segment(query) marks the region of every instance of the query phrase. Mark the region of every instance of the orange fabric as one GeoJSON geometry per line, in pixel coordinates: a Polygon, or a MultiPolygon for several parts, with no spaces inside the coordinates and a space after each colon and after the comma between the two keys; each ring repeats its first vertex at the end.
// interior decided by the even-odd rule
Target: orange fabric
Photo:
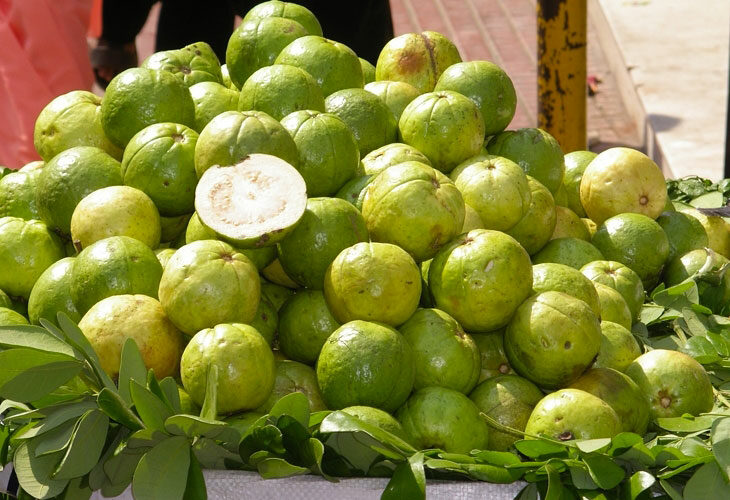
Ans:
{"type": "Polygon", "coordinates": [[[33,127],[38,114],[54,97],[77,89],[91,89],[93,74],[89,60],[86,38],[89,22],[92,0],[0,0],[0,90],[0,165],[16,168],[39,158],[33,146],[33,127]]]}

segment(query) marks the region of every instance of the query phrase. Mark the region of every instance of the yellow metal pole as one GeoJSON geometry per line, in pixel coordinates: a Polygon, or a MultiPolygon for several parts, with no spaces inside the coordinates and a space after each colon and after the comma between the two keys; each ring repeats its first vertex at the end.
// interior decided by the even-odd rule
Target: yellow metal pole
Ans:
{"type": "Polygon", "coordinates": [[[587,149],[586,126],[586,54],[587,0],[537,0],[538,26],[538,126],[547,131],[556,138],[565,152],[587,149]]]}

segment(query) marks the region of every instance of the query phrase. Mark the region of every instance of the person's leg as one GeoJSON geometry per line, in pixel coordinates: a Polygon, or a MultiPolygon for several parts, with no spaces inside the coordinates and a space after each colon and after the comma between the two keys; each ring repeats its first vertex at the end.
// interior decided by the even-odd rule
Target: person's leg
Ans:
{"type": "Polygon", "coordinates": [[[224,63],[227,44],[233,31],[235,15],[234,10],[229,0],[209,0],[204,2],[193,0],[164,0],[162,6],[158,22],[156,40],[156,51],[178,49],[195,42],[204,41],[210,45],[222,63],[224,63]]]}

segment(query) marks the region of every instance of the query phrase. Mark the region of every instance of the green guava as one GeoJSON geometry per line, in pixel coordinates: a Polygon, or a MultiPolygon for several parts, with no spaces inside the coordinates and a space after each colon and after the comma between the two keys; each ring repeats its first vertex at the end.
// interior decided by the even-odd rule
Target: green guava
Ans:
{"type": "Polygon", "coordinates": [[[391,143],[372,151],[363,157],[361,161],[365,174],[373,176],[378,174],[391,166],[410,161],[416,161],[430,166],[430,160],[422,153],[413,147],[402,143],[391,143]]]}
{"type": "Polygon", "coordinates": [[[253,110],[265,112],[277,120],[280,120],[294,111],[309,110],[324,111],[325,106],[322,91],[319,85],[307,71],[287,64],[275,64],[258,69],[252,74],[242,86],[238,103],[238,111],[245,111],[253,110]]]}
{"type": "Polygon", "coordinates": [[[700,221],[705,230],[708,237],[708,246],[715,251],[730,259],[730,223],[722,217],[706,215],[691,207],[678,209],[679,212],[684,213],[693,217],[700,221]]]}
{"type": "Polygon", "coordinates": [[[151,55],[141,63],[139,67],[157,70],[164,70],[172,73],[188,88],[198,83],[206,81],[222,83],[222,75],[218,58],[210,45],[204,41],[200,41],[176,50],[169,50],[157,52],[151,55]]]}
{"type": "Polygon", "coordinates": [[[164,269],[172,256],[177,250],[173,248],[160,248],[154,251],[164,271],[164,269]]]}
{"type": "Polygon", "coordinates": [[[368,424],[373,425],[390,433],[404,440],[408,440],[400,423],[389,413],[374,407],[366,406],[351,406],[342,409],[341,411],[359,419],[368,424]]]}
{"type": "Polygon", "coordinates": [[[279,285],[295,290],[299,288],[299,284],[291,279],[283,268],[279,259],[277,258],[269,265],[261,271],[261,274],[264,278],[273,283],[279,285]]]}
{"type": "Polygon", "coordinates": [[[593,366],[595,367],[612,368],[623,373],[629,365],[638,357],[642,354],[642,350],[630,330],[619,324],[606,320],[601,320],[601,345],[596,359],[593,366]]]}
{"type": "Polygon", "coordinates": [[[591,235],[586,226],[574,211],[568,208],[560,206],[556,206],[556,222],[551,239],[565,238],[569,237],[581,239],[587,241],[591,241],[591,235]]]}
{"type": "Polygon", "coordinates": [[[593,282],[599,298],[600,304],[600,316],[603,321],[607,321],[619,324],[626,329],[630,330],[633,323],[631,312],[626,302],[619,292],[607,285],[597,282],[593,282]]]}
{"type": "Polygon", "coordinates": [[[264,297],[261,296],[258,307],[253,320],[249,322],[249,325],[255,328],[265,339],[270,346],[273,345],[278,326],[278,314],[272,303],[264,297]]]}
{"type": "Polygon", "coordinates": [[[184,214],[179,216],[166,217],[161,215],[160,220],[161,234],[160,238],[162,244],[167,243],[174,248],[185,243],[185,232],[192,214],[184,214]],[[177,241],[182,241],[180,245],[176,245],[177,241]]]}
{"type": "Polygon", "coordinates": [[[294,290],[269,282],[265,279],[261,279],[261,297],[266,299],[273,305],[275,310],[279,312],[286,301],[295,294],[295,290],[294,290]]]}
{"type": "Polygon", "coordinates": [[[365,188],[374,180],[375,175],[365,175],[361,176],[357,176],[346,183],[335,195],[335,197],[346,200],[359,210],[361,210],[365,192],[365,188]]]}
{"type": "Polygon", "coordinates": [[[372,81],[364,86],[365,90],[372,93],[381,98],[393,114],[394,118],[398,122],[406,106],[413,100],[421,94],[417,89],[408,83],[399,81],[372,81]]]}
{"type": "Polygon", "coordinates": [[[675,257],[679,257],[692,250],[703,248],[709,246],[709,240],[706,231],[699,220],[685,213],[674,211],[665,211],[656,218],[656,222],[660,225],[666,234],[669,242],[669,254],[667,260],[670,263],[675,257]]]}
{"type": "Polygon", "coordinates": [[[180,372],[182,383],[192,399],[198,406],[202,406],[205,398],[207,382],[211,366],[217,366],[217,397],[216,406],[217,412],[223,414],[258,408],[268,399],[274,387],[276,376],[276,368],[273,354],[265,339],[251,326],[242,324],[227,324],[223,323],[200,331],[191,338],[184,351],[180,360],[180,372]]]}
{"type": "Polygon", "coordinates": [[[35,191],[38,177],[42,169],[29,171],[14,171],[5,176],[0,179],[0,217],[12,216],[13,217],[19,217],[26,220],[36,219],[40,219],[40,215],[37,208],[35,191]]]}
{"type": "Polygon", "coordinates": [[[363,76],[363,83],[366,84],[371,83],[375,81],[375,67],[372,63],[360,57],[359,58],[363,76]]]}
{"type": "Polygon", "coordinates": [[[238,109],[239,94],[238,90],[229,88],[220,83],[212,82],[201,82],[191,86],[189,89],[195,108],[195,124],[194,129],[199,132],[217,115],[227,111],[234,111],[238,109]]]}
{"type": "Polygon", "coordinates": [[[354,405],[368,405],[390,412],[400,407],[412,391],[415,375],[414,355],[409,344],[398,331],[384,324],[355,320],[343,325],[333,332],[323,345],[316,366],[316,372],[321,393],[328,408],[339,409],[354,405]]]}
{"type": "Polygon", "coordinates": [[[627,266],[619,262],[599,259],[586,264],[581,268],[581,272],[592,281],[603,284],[610,287],[619,292],[626,302],[631,312],[632,319],[637,319],[641,310],[645,297],[645,292],[641,279],[638,274],[627,266]]]}
{"type": "Polygon", "coordinates": [[[276,360],[276,376],[273,390],[267,400],[259,407],[255,411],[264,413],[268,413],[276,402],[282,397],[295,392],[299,392],[305,395],[309,402],[309,407],[311,412],[322,411],[327,409],[320,392],[314,368],[296,361],[286,360],[276,360]]]}
{"type": "Polygon", "coordinates": [[[520,243],[531,256],[543,248],[551,238],[556,224],[556,206],[552,195],[548,189],[535,179],[528,175],[527,180],[531,195],[529,207],[521,219],[506,232],[520,243]]]}
{"type": "Polygon", "coordinates": [[[513,373],[504,349],[504,329],[500,329],[492,332],[481,334],[471,334],[472,338],[480,351],[481,367],[478,383],[490,378],[513,373]]]}
{"type": "Polygon", "coordinates": [[[290,359],[313,365],[316,361],[326,340],[340,325],[329,310],[322,291],[305,289],[298,291],[284,302],[279,312],[278,340],[280,350],[290,359]]]}
{"type": "Polygon", "coordinates": [[[187,335],[192,335],[203,329],[224,323],[248,323],[254,319],[260,299],[260,282],[257,270],[251,261],[245,256],[226,243],[213,240],[201,240],[183,246],[170,258],[159,283],[159,292],[160,302],[173,323],[187,335]]]}
{"type": "Polygon", "coordinates": [[[580,196],[580,185],[583,173],[588,165],[598,154],[594,152],[581,150],[568,153],[564,155],[565,171],[563,185],[566,191],[567,199],[567,207],[580,217],[588,217],[581,203],[580,196]]]}
{"type": "Polygon", "coordinates": [[[276,0],[270,0],[258,4],[251,8],[246,14],[243,19],[244,22],[261,19],[260,20],[272,17],[277,17],[294,20],[301,24],[310,34],[322,36],[322,29],[319,22],[311,11],[305,7],[296,3],[276,0]]]}
{"type": "Polygon", "coordinates": [[[581,239],[568,237],[550,240],[542,249],[532,256],[532,261],[536,264],[552,262],[562,264],[579,269],[591,262],[599,260],[605,260],[603,254],[593,245],[589,242],[581,239]]]}
{"type": "Polygon", "coordinates": [[[32,324],[40,324],[41,317],[55,324],[57,323],[57,314],[63,311],[72,321],[77,322],[82,318],[73,302],[70,290],[72,279],[73,266],[75,261],[75,257],[66,257],[54,263],[42,273],[31,291],[28,301],[28,318],[32,324]]]}
{"type": "Polygon", "coordinates": [[[484,225],[477,211],[469,205],[465,203],[465,210],[464,223],[461,232],[463,233],[468,232],[475,229],[485,229],[484,225]]]}
{"type": "Polygon", "coordinates": [[[583,301],[589,306],[596,316],[601,317],[601,305],[598,293],[594,284],[577,269],[562,264],[554,263],[542,263],[533,266],[533,293],[537,294],[548,291],[556,291],[565,293],[583,301]]]}
{"type": "Polygon", "coordinates": [[[528,253],[511,237],[498,231],[479,229],[462,234],[443,247],[434,258],[429,270],[429,288],[438,307],[452,316],[469,332],[488,332],[504,326],[517,308],[529,295],[532,287],[532,267],[528,253]]]}
{"type": "Polygon", "coordinates": [[[530,297],[516,311],[505,331],[504,342],[507,358],[516,372],[541,387],[552,389],[564,387],[580,376],[590,365],[598,353],[601,341],[601,332],[599,318],[584,301],[558,291],[548,291],[530,297]]]}
{"type": "Polygon", "coordinates": [[[709,308],[714,312],[722,314],[730,299],[730,274],[723,272],[723,268],[727,269],[730,260],[708,248],[692,250],[669,261],[663,275],[663,280],[668,288],[683,282],[688,279],[692,279],[697,285],[701,304],[709,308]]]}

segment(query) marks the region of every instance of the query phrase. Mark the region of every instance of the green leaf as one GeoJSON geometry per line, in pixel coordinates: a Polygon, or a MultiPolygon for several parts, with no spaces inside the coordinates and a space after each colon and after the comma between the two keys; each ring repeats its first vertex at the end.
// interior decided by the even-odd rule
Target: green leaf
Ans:
{"type": "Polygon", "coordinates": [[[190,455],[190,462],[183,500],[207,500],[207,490],[205,481],[200,464],[191,450],[190,455]]]}
{"type": "Polygon", "coordinates": [[[144,448],[139,452],[141,453],[155,446],[165,439],[169,437],[169,435],[156,429],[146,428],[135,431],[130,435],[126,443],[127,448],[132,449],[137,449],[144,448]]]}
{"type": "Polygon", "coordinates": [[[91,489],[95,491],[101,489],[105,481],[109,481],[104,471],[105,462],[111,457],[119,445],[126,436],[128,432],[125,428],[118,428],[116,431],[112,430],[114,436],[106,447],[101,457],[88,476],[88,483],[91,489]]]}
{"type": "Polygon", "coordinates": [[[289,415],[298,421],[303,427],[308,428],[310,413],[309,400],[305,395],[300,392],[294,392],[284,396],[277,401],[270,410],[269,415],[276,417],[283,415],[289,415]]]}
{"type": "Polygon", "coordinates": [[[664,490],[672,500],[683,500],[683,496],[670,482],[660,478],[660,484],[664,490]]]}
{"type": "Polygon", "coordinates": [[[308,473],[309,469],[291,464],[285,460],[280,458],[266,458],[257,463],[257,467],[259,474],[265,479],[274,479],[302,475],[308,473]]]}
{"type": "Polygon", "coordinates": [[[40,456],[51,453],[55,453],[63,451],[68,445],[70,443],[72,435],[78,421],[73,419],[67,421],[54,429],[44,434],[42,439],[40,439],[36,449],[36,456],[40,456]]]}
{"type": "Polygon", "coordinates": [[[102,386],[116,391],[116,387],[111,379],[102,368],[98,356],[88,340],[83,333],[73,321],[71,321],[65,313],[58,313],[57,317],[59,325],[63,331],[68,342],[82,353],[91,366],[94,373],[102,386]]]}
{"type": "Polygon", "coordinates": [[[190,445],[187,438],[180,436],[175,436],[162,441],[143,456],[136,468],[132,482],[132,491],[136,500],[179,500],[185,493],[190,462],[190,445]]]}
{"type": "Polygon", "coordinates": [[[322,461],[324,454],[325,449],[323,443],[319,439],[313,438],[309,438],[308,442],[308,446],[309,454],[313,460],[310,469],[314,472],[321,475],[327,479],[332,480],[322,469],[322,461]]]}
{"type": "Polygon", "coordinates": [[[515,498],[515,500],[539,500],[537,484],[535,483],[530,483],[525,486],[515,498]]]}
{"type": "Polygon", "coordinates": [[[711,435],[712,451],[719,466],[723,472],[726,479],[730,479],[730,417],[724,417],[716,420],[713,424],[711,435]]]}
{"type": "Polygon", "coordinates": [[[75,359],[75,354],[73,348],[44,329],[37,326],[8,326],[6,327],[0,327],[0,347],[4,349],[21,348],[27,348],[54,353],[62,354],[75,359]]]}
{"type": "Polygon", "coordinates": [[[166,377],[158,383],[167,400],[173,408],[174,413],[178,414],[182,413],[179,390],[176,381],[171,377],[166,377]]]}
{"type": "Polygon", "coordinates": [[[400,500],[405,498],[414,500],[426,498],[426,486],[424,466],[424,456],[422,452],[416,452],[407,461],[400,464],[396,468],[381,497],[381,500],[400,500]]]}
{"type": "Polygon", "coordinates": [[[585,453],[590,453],[599,451],[605,451],[611,444],[611,438],[600,438],[602,439],[578,440],[575,443],[577,448],[585,453]]]}
{"type": "Polygon", "coordinates": [[[661,317],[665,310],[664,306],[660,306],[655,304],[644,304],[640,313],[639,317],[639,321],[644,324],[648,325],[652,323],[661,317]]]}
{"type": "Polygon", "coordinates": [[[499,466],[510,465],[517,464],[521,462],[519,458],[514,453],[485,450],[480,450],[474,454],[474,457],[480,461],[499,466]]]}
{"type": "Polygon", "coordinates": [[[523,475],[522,471],[515,469],[506,469],[503,467],[486,464],[461,464],[461,469],[468,473],[471,478],[497,484],[508,484],[512,483],[518,479],[523,475]]]}
{"type": "Polygon", "coordinates": [[[197,438],[193,446],[193,450],[197,459],[203,469],[227,469],[231,468],[236,469],[244,465],[241,460],[241,456],[229,451],[211,439],[205,438],[197,438]],[[235,466],[230,466],[227,464],[235,464],[235,466]]]}
{"type": "Polygon", "coordinates": [[[70,479],[82,476],[90,472],[101,456],[104,446],[109,425],[109,418],[99,410],[91,410],[80,418],[73,433],[70,444],[62,460],[52,476],[58,479],[70,479]]]}
{"type": "Polygon", "coordinates": [[[565,493],[565,491],[560,478],[560,472],[552,465],[548,463],[545,467],[548,477],[548,483],[547,492],[543,500],[562,500],[565,493]]]}
{"type": "Polygon", "coordinates": [[[320,411],[311,413],[309,423],[308,425],[310,428],[319,426],[319,424],[332,412],[329,410],[320,411]]]}
{"type": "Polygon", "coordinates": [[[64,404],[46,408],[42,411],[47,416],[39,424],[16,437],[18,439],[26,439],[41,435],[54,429],[60,426],[68,421],[79,417],[88,411],[96,407],[92,401],[83,401],[78,403],[64,404]]]}
{"type": "Polygon", "coordinates": [[[691,200],[689,204],[693,207],[698,208],[716,208],[724,206],[723,194],[718,191],[713,191],[701,195],[691,200]]]}
{"type": "Polygon", "coordinates": [[[566,453],[566,447],[545,440],[529,439],[516,441],[514,444],[515,448],[524,455],[531,458],[538,458],[540,457],[566,453]]]}
{"type": "Polygon", "coordinates": [[[170,401],[168,401],[166,393],[162,390],[157,379],[154,374],[154,370],[150,369],[147,374],[146,385],[148,389],[153,394],[168,407],[170,411],[174,413],[174,408],[170,401]]]}
{"type": "Polygon", "coordinates": [[[730,499],[730,485],[726,480],[723,473],[718,465],[716,461],[711,461],[699,468],[687,482],[683,494],[685,500],[726,500],[730,499]]]}
{"type": "Polygon", "coordinates": [[[162,431],[164,430],[164,421],[172,415],[172,411],[164,403],[145,387],[132,379],[130,382],[130,391],[131,397],[135,405],[136,410],[145,426],[162,431]]]}
{"type": "Polygon", "coordinates": [[[628,482],[628,495],[631,500],[635,500],[644,492],[653,486],[656,482],[656,478],[648,472],[644,471],[636,471],[631,477],[628,482]]]}
{"type": "Polygon", "coordinates": [[[61,458],[61,453],[50,454],[36,457],[36,448],[39,442],[38,440],[29,440],[21,443],[15,451],[13,465],[20,485],[26,492],[39,499],[51,498],[60,494],[68,484],[68,480],[51,478],[51,474],[61,458]]]}
{"type": "Polygon", "coordinates": [[[599,488],[589,473],[587,468],[583,463],[578,466],[569,466],[569,470],[572,483],[577,489],[586,490],[591,490],[599,488]]]}
{"type": "Polygon", "coordinates": [[[140,384],[145,384],[147,375],[147,370],[136,343],[133,338],[128,338],[123,345],[121,353],[118,381],[118,390],[120,397],[129,405],[133,404],[130,393],[130,380],[134,380],[140,384]]]}
{"type": "Polygon", "coordinates": [[[713,416],[702,416],[696,417],[688,416],[685,417],[658,418],[655,423],[663,429],[672,432],[689,433],[709,429],[717,418],[713,416]]]}
{"type": "Polygon", "coordinates": [[[590,474],[592,478],[601,489],[610,490],[619,484],[625,478],[625,471],[622,467],[618,465],[610,458],[604,455],[588,455],[583,457],[583,461],[587,466],[590,474]]]}
{"type": "Polygon", "coordinates": [[[83,366],[78,360],[65,354],[48,352],[25,348],[16,348],[0,352],[0,397],[23,402],[29,402],[39,399],[65,383],[78,374],[83,366]]]}
{"type": "Polygon", "coordinates": [[[191,438],[201,436],[216,439],[228,432],[229,439],[238,435],[237,431],[224,422],[207,420],[199,417],[179,414],[171,416],[164,422],[164,428],[169,434],[186,436],[191,438]]]}
{"type": "Polygon", "coordinates": [[[120,486],[122,492],[131,483],[135,469],[144,454],[145,450],[135,449],[124,447],[104,462],[103,470],[107,480],[105,484],[116,488],[102,487],[102,493],[107,497],[116,495],[108,495],[109,489],[117,490],[120,486]]]}
{"type": "Polygon", "coordinates": [[[411,445],[400,438],[380,428],[362,421],[357,418],[340,411],[335,411],[326,417],[320,425],[320,432],[324,433],[333,432],[363,432],[369,435],[376,440],[396,451],[407,456],[417,452],[411,445]]]}
{"type": "Polygon", "coordinates": [[[218,367],[214,364],[209,365],[206,380],[206,390],[204,402],[200,413],[200,417],[209,420],[217,420],[217,396],[218,374],[218,367]]]}
{"type": "Polygon", "coordinates": [[[97,397],[97,403],[100,409],[109,417],[132,431],[143,428],[144,424],[131,409],[123,399],[119,393],[112,391],[105,387],[102,389],[97,397]]]}
{"type": "Polygon", "coordinates": [[[721,359],[712,343],[707,338],[696,336],[688,338],[685,346],[680,350],[691,356],[701,364],[707,364],[716,362],[721,359]]]}
{"type": "Polygon", "coordinates": [[[82,477],[71,479],[63,494],[58,500],[89,500],[93,492],[87,483],[86,478],[82,477]]]}

